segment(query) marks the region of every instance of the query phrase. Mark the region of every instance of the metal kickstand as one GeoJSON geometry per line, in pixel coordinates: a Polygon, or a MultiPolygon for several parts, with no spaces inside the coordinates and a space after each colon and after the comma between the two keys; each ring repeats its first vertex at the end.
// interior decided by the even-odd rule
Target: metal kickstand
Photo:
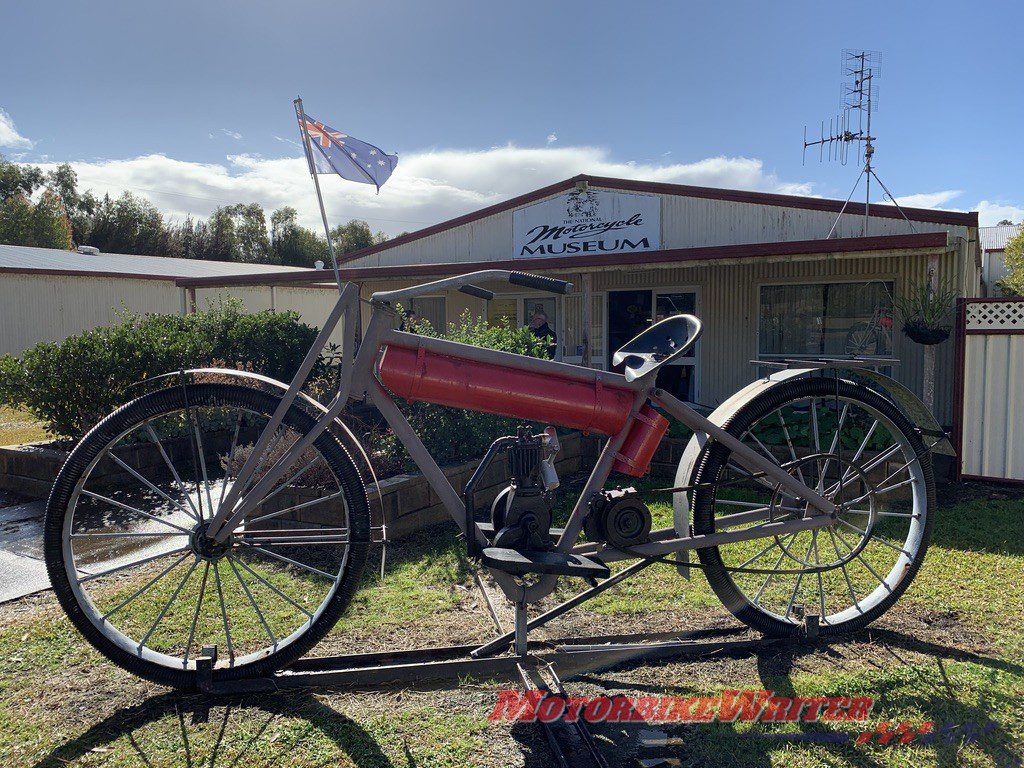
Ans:
{"type": "Polygon", "coordinates": [[[519,600],[514,603],[514,653],[521,658],[525,659],[528,653],[528,616],[525,600],[519,600]]]}

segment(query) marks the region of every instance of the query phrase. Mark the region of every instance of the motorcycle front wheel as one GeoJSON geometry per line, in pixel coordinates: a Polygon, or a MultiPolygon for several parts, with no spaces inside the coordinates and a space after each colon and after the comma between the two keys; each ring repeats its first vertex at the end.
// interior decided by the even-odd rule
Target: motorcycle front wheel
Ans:
{"type": "MultiPolygon", "coordinates": [[[[257,438],[281,400],[259,389],[223,383],[195,383],[167,388],[140,397],[107,416],[72,451],[55,482],[48,501],[45,526],[45,555],[50,579],[62,607],[81,634],[107,658],[136,675],[169,686],[194,690],[197,681],[196,656],[213,645],[217,650],[216,675],[223,680],[268,675],[303,654],[332,628],[355,592],[367,555],[370,527],[366,493],[358,469],[341,443],[328,431],[321,434],[225,542],[218,542],[204,534],[257,438]]],[[[312,428],[316,418],[294,404],[276,431],[245,491],[298,439],[312,428]]]]}

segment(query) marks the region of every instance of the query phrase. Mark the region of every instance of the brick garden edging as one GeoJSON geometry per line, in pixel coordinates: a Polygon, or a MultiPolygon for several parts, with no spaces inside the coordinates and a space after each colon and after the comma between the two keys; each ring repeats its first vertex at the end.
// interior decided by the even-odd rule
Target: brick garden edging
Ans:
{"type": "MultiPolygon", "coordinates": [[[[439,499],[420,473],[398,475],[379,481],[389,538],[397,539],[449,519],[439,499]]],[[[46,498],[54,479],[69,453],[44,444],[30,444],[23,446],[0,448],[0,489],[12,491],[32,498],[46,498]]],[[[599,438],[573,433],[559,437],[563,446],[555,465],[562,478],[587,469],[595,462],[600,443],[599,438]]],[[[507,466],[499,460],[484,474],[478,495],[478,505],[490,504],[497,492],[508,482],[507,466]]],[[[132,467],[147,469],[158,475],[162,462],[154,446],[142,444],[135,448],[132,458],[123,457],[132,467]]],[[[279,493],[264,511],[270,512],[315,498],[315,492],[298,488],[279,493]]],[[[479,462],[472,461],[444,469],[445,475],[460,494],[479,462]]],[[[366,487],[374,519],[379,518],[381,508],[375,486],[366,487]]],[[[109,474],[113,483],[126,473],[112,465],[109,474]]],[[[327,523],[333,515],[329,504],[320,510],[327,523]]],[[[303,512],[303,520],[313,520],[310,511],[303,512]]],[[[175,452],[170,444],[165,444],[170,454],[175,452]]]]}
{"type": "MultiPolygon", "coordinates": [[[[48,497],[51,486],[70,452],[56,448],[50,443],[34,443],[20,446],[0,447],[0,490],[7,490],[31,498],[44,499],[48,497]]],[[[155,444],[142,442],[137,444],[117,449],[118,457],[149,478],[162,478],[167,475],[166,466],[155,444]]],[[[97,468],[104,479],[104,485],[114,486],[129,478],[129,474],[113,463],[106,461],[97,468]]],[[[212,433],[206,439],[210,444],[206,452],[221,450],[226,453],[230,446],[231,431],[212,433]]],[[[164,440],[165,449],[172,460],[176,461],[189,450],[190,443],[183,439],[164,440]]]]}
{"type": "Polygon", "coordinates": [[[36,443],[17,446],[0,447],[0,490],[11,491],[30,498],[46,498],[57,474],[68,456],[68,452],[53,448],[46,443],[36,443]]]}

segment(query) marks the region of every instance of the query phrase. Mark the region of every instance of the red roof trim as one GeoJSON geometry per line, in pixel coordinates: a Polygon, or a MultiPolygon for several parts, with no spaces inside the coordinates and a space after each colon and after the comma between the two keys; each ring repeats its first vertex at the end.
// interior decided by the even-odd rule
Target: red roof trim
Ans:
{"type": "MultiPolygon", "coordinates": [[[[845,209],[849,214],[864,215],[864,203],[790,195],[621,179],[608,177],[597,177],[582,174],[484,208],[392,239],[386,242],[346,254],[343,261],[347,262],[409,243],[425,237],[528,204],[573,187],[579,182],[585,181],[594,186],[642,193],[663,194],[755,204],[789,207],[838,213],[846,205],[845,209]]],[[[957,212],[903,207],[906,216],[916,221],[978,227],[978,212],[957,212]]],[[[895,206],[875,204],[871,206],[870,216],[901,219],[902,215],[895,206]]]]}
{"type": "Polygon", "coordinates": [[[15,274],[53,276],[65,276],[128,279],[174,281],[181,280],[183,276],[101,271],[56,269],[48,268],[44,269],[25,267],[0,267],[0,274],[15,274]]]}
{"type": "MultiPolygon", "coordinates": [[[[947,232],[917,234],[745,244],[741,245],[713,246],[626,253],[507,260],[345,268],[340,269],[342,279],[346,281],[451,275],[486,269],[505,269],[566,272],[591,267],[665,264],[796,255],[938,248],[947,246],[947,232]]],[[[279,284],[308,279],[308,274],[286,272],[257,275],[241,275],[231,278],[186,278],[176,281],[179,286],[193,287],[258,284],[272,282],[279,284]]]]}

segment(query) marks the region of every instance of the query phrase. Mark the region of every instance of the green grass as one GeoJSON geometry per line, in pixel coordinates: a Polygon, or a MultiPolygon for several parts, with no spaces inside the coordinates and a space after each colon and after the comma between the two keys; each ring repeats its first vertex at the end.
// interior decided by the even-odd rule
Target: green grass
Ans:
{"type": "MultiPolygon", "coordinates": [[[[713,695],[725,688],[769,687],[781,695],[871,695],[876,699],[871,725],[881,720],[993,725],[977,742],[908,747],[821,744],[746,737],[764,733],[831,732],[858,729],[854,724],[655,726],[683,744],[657,754],[683,756],[683,764],[775,765],[796,768],[823,766],[1010,766],[1024,760],[1024,725],[1019,716],[1024,684],[1024,548],[1020,535],[1024,506],[1022,498],[974,487],[970,492],[942,489],[931,548],[916,581],[898,604],[869,630],[823,647],[776,648],[759,656],[635,667],[569,683],[586,693],[713,695]]],[[[205,702],[201,697],[177,695],[139,681],[109,664],[78,637],[49,594],[0,606],[0,753],[14,766],[125,766],[520,765],[523,750],[537,750],[538,765],[545,761],[537,730],[487,723],[495,686],[466,685],[449,691],[385,693],[320,692],[205,702]]],[[[449,526],[431,530],[390,548],[383,581],[372,558],[351,609],[324,642],[325,652],[466,642],[486,628],[486,617],[471,588],[473,576],[449,526]]],[[[578,631],[639,631],[649,626],[698,625],[730,621],[698,571],[688,583],[668,567],[654,566],[575,612],[578,631]]],[[[638,744],[639,728],[605,726],[596,730],[613,765],[632,765],[646,755],[638,744]]],[[[667,525],[672,511],[664,499],[651,504],[658,525],[667,525]]],[[[104,596],[112,602],[125,593],[126,585],[113,582],[104,596]]],[[[165,592],[156,591],[151,599],[154,612],[165,592]]],[[[258,630],[251,617],[238,629],[258,630]]],[[[245,597],[226,592],[229,601],[245,597]]],[[[572,499],[562,502],[563,517],[572,499]]]]}
{"type": "Polygon", "coordinates": [[[3,406],[0,410],[0,446],[17,445],[48,440],[51,437],[42,423],[26,411],[3,406]]]}

